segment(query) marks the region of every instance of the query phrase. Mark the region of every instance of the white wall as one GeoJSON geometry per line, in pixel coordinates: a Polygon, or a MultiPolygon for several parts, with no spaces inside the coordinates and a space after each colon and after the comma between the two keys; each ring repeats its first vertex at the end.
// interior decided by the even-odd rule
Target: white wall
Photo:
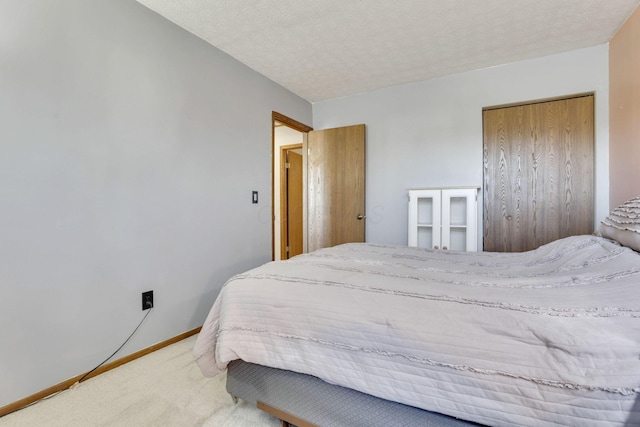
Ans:
{"type": "MultiPolygon", "coordinates": [[[[482,186],[483,171],[482,158],[482,111],[484,107],[595,91],[596,141],[596,223],[608,214],[608,44],[546,57],[509,64],[318,103],[313,105],[313,128],[320,129],[362,123],[367,124],[367,217],[366,240],[370,242],[401,244],[407,244],[407,188],[420,187],[459,186],[482,186]]],[[[483,235],[479,232],[479,241],[481,245],[483,235]]],[[[481,196],[478,204],[482,212],[481,196]]]]}
{"type": "Polygon", "coordinates": [[[233,274],[271,260],[271,115],[274,110],[302,122],[311,123],[311,105],[132,0],[3,0],[0,9],[0,407],[93,368],[116,349],[142,319],[141,291],[154,290],[156,307],[134,339],[118,354],[118,358],[201,325],[222,284],[233,274]],[[251,204],[251,190],[260,191],[260,204],[251,204]]]}

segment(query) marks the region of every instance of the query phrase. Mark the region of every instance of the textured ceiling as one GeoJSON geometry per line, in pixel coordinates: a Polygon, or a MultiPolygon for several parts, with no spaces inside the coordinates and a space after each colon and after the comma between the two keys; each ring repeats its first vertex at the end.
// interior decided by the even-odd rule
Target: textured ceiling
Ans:
{"type": "Polygon", "coordinates": [[[608,42],[636,7],[640,4],[639,0],[306,0],[136,0],[305,99],[314,102],[346,96],[378,89],[590,46],[608,42]]]}

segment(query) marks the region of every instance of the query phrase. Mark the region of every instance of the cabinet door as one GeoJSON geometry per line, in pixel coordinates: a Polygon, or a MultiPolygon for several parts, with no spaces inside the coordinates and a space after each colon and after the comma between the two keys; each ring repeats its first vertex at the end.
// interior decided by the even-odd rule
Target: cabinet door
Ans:
{"type": "Polygon", "coordinates": [[[442,189],[442,218],[441,239],[442,249],[446,250],[467,251],[477,251],[477,189],[473,188],[460,189],[442,189]]]}
{"type": "Polygon", "coordinates": [[[441,245],[441,190],[409,190],[409,220],[408,245],[418,247],[435,249],[439,249],[441,245]]]}

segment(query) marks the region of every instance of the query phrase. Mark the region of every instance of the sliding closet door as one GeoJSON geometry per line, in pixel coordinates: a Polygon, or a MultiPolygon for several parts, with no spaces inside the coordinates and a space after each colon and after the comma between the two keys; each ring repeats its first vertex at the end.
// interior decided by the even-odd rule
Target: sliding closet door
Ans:
{"type": "Polygon", "coordinates": [[[487,110],[483,111],[484,141],[484,238],[483,247],[484,251],[517,252],[531,250],[549,242],[568,236],[593,233],[594,224],[594,124],[593,95],[574,98],[487,110]]]}

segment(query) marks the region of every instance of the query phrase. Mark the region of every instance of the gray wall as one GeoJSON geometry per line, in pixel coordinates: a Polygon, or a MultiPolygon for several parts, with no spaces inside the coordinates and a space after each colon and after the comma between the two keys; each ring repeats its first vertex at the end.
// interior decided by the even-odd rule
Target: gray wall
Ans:
{"type": "MultiPolygon", "coordinates": [[[[313,128],[320,129],[362,123],[367,124],[367,217],[366,240],[370,242],[400,244],[407,244],[407,192],[408,188],[452,186],[483,186],[482,144],[482,108],[486,107],[595,91],[596,163],[596,224],[608,214],[609,180],[608,149],[609,144],[608,127],[608,44],[446,77],[313,104],[313,128]]],[[[480,198],[479,224],[481,224],[482,203],[480,198]]],[[[481,248],[482,235],[480,226],[478,242],[481,248]]]]}
{"type": "Polygon", "coordinates": [[[140,292],[153,289],[157,305],[135,338],[118,354],[118,358],[201,325],[221,285],[231,275],[271,259],[270,191],[271,153],[271,110],[311,125],[311,105],[132,0],[2,0],[0,8],[0,407],[92,368],[120,345],[143,317],[140,292]],[[251,190],[260,191],[260,204],[251,205],[251,190]]]}
{"type": "MultiPolygon", "coordinates": [[[[312,125],[311,105],[131,0],[3,0],[0,8],[0,407],[92,368],[110,354],[141,320],[140,293],[153,288],[157,305],[138,334],[117,358],[201,325],[222,283],[232,275],[271,259],[270,191],[271,110],[312,125]],[[260,190],[260,204],[250,204],[251,190],[260,190]]],[[[406,192],[409,187],[482,185],[482,107],[590,91],[596,91],[596,218],[604,217],[608,209],[608,45],[591,48],[313,104],[313,127],[319,129],[358,123],[367,123],[367,241],[406,244],[407,205],[406,192]]]]}

